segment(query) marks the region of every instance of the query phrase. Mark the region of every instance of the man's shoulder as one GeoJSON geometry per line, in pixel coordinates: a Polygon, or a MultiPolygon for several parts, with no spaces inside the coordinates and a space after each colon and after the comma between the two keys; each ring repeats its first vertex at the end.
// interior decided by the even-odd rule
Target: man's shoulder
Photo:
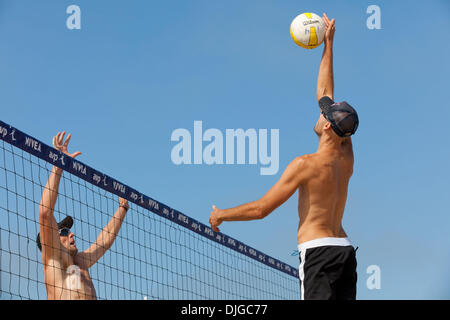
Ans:
{"type": "Polygon", "coordinates": [[[314,153],[310,154],[305,154],[297,157],[297,159],[301,159],[305,161],[313,159],[316,157],[317,157],[317,153],[314,153]]]}
{"type": "Polygon", "coordinates": [[[307,154],[299,156],[294,159],[294,162],[298,165],[304,167],[308,167],[306,166],[310,165],[315,162],[317,158],[317,154],[315,153],[311,154],[307,154]]]}
{"type": "Polygon", "coordinates": [[[85,251],[80,251],[82,252],[78,252],[74,258],[74,264],[78,265],[81,269],[86,270],[90,269],[89,268],[90,262],[89,260],[93,258],[85,251]]]}
{"type": "Polygon", "coordinates": [[[306,154],[297,157],[293,160],[293,164],[294,164],[297,171],[302,173],[302,175],[306,178],[312,177],[313,173],[314,175],[316,165],[315,164],[317,161],[317,154],[306,154]]]}

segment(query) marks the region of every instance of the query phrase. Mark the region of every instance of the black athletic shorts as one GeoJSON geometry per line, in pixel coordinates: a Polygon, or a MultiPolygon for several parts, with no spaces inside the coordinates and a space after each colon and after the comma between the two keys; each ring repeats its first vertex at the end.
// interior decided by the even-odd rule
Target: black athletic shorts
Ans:
{"type": "Polygon", "coordinates": [[[308,241],[299,245],[300,264],[299,273],[302,300],[352,300],[356,299],[357,268],[356,251],[347,238],[320,238],[314,240],[308,241]]]}

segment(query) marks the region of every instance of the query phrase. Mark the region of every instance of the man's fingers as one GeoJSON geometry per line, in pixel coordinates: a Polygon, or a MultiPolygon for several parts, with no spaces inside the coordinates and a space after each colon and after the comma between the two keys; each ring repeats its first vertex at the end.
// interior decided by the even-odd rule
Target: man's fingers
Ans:
{"type": "Polygon", "coordinates": [[[63,140],[64,134],[65,136],[65,131],[63,131],[59,136],[58,140],[58,144],[61,145],[63,140]]]}
{"type": "Polygon", "coordinates": [[[59,139],[58,144],[61,145],[63,144],[64,138],[66,132],[64,130],[63,132],[59,139]]]}
{"type": "MultiPolygon", "coordinates": [[[[216,232],[220,232],[220,230],[217,226],[215,219],[213,219],[213,216],[214,212],[211,212],[210,219],[209,217],[209,222],[211,226],[211,229],[216,232]]],[[[216,208],[214,204],[213,207],[214,210],[216,208]]]]}
{"type": "Polygon", "coordinates": [[[54,147],[56,147],[58,143],[60,134],[60,132],[58,132],[56,136],[53,137],[53,143],[54,147]]]}
{"type": "Polygon", "coordinates": [[[71,156],[73,158],[74,158],[82,154],[82,153],[78,151],[78,152],[73,153],[71,156]]]}
{"type": "Polygon", "coordinates": [[[67,138],[64,144],[65,147],[67,147],[69,142],[71,138],[71,134],[68,134],[67,138]]]}
{"type": "Polygon", "coordinates": [[[333,30],[335,29],[335,20],[333,19],[330,24],[330,29],[333,30]]]}
{"type": "Polygon", "coordinates": [[[326,14],[325,12],[323,15],[323,20],[327,29],[334,29],[335,24],[335,20],[334,18],[330,21],[327,15],[326,14]]]}

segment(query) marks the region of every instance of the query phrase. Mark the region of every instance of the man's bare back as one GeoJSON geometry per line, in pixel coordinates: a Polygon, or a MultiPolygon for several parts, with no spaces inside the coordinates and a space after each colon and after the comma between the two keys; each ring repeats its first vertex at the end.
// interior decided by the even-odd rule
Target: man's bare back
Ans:
{"type": "Polygon", "coordinates": [[[298,189],[298,203],[299,225],[297,235],[298,244],[311,240],[324,237],[347,237],[342,225],[342,220],[346,203],[349,180],[353,172],[353,152],[350,138],[342,143],[341,149],[331,150],[303,156],[304,161],[308,162],[307,168],[312,171],[308,178],[298,189]]]}

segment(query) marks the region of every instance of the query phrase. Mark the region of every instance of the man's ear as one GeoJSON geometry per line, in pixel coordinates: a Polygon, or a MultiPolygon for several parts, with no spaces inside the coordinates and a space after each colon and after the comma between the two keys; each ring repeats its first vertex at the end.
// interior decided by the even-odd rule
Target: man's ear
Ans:
{"type": "Polygon", "coordinates": [[[331,123],[327,121],[324,126],[323,129],[325,130],[329,130],[331,127],[331,123]]]}

